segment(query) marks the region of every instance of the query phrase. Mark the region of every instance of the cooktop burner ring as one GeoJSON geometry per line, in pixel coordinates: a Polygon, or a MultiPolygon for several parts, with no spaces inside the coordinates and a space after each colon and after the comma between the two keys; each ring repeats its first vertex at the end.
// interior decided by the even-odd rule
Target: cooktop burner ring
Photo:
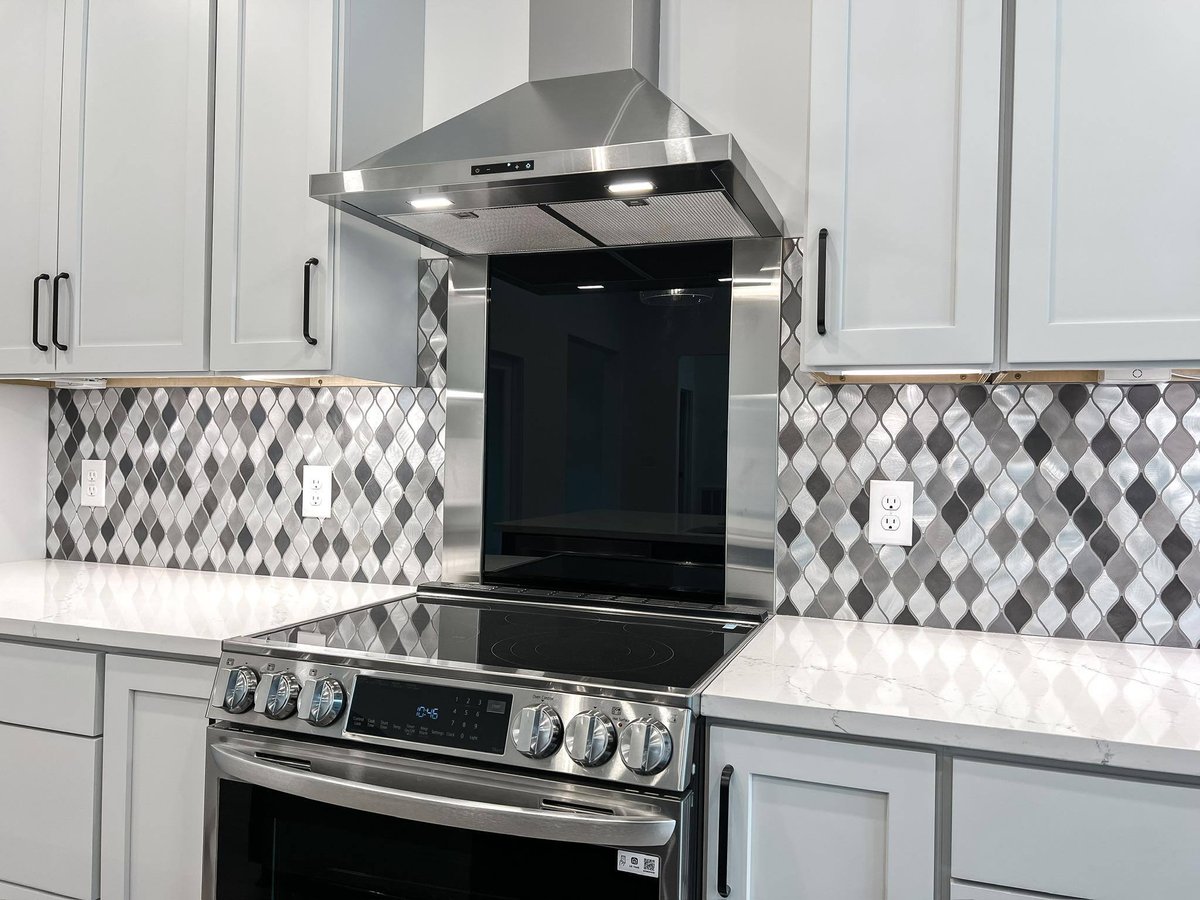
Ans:
{"type": "Polygon", "coordinates": [[[586,677],[609,677],[624,673],[649,671],[669,663],[676,655],[675,649],[664,641],[623,630],[619,631],[604,631],[594,634],[575,634],[567,636],[555,631],[538,631],[502,638],[491,645],[490,652],[495,660],[517,668],[551,672],[565,672],[586,677]]]}

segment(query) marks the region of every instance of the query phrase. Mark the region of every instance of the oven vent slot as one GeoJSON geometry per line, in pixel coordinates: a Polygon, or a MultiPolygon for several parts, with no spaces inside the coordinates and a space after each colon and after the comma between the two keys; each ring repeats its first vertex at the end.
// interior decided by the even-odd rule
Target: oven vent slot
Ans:
{"type": "Polygon", "coordinates": [[[616,811],[612,809],[584,804],[554,800],[543,798],[541,802],[542,808],[555,811],[583,813],[593,815],[612,816],[616,815],[616,811]]]}
{"type": "Polygon", "coordinates": [[[312,764],[310,760],[303,759],[279,755],[260,751],[255,751],[256,758],[264,761],[298,770],[312,772],[312,764]]]}

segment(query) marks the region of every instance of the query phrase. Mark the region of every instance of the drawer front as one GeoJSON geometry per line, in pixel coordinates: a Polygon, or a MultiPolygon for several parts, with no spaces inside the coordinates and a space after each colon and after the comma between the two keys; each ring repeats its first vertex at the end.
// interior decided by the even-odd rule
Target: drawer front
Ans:
{"type": "Polygon", "coordinates": [[[1127,779],[980,762],[955,761],[953,775],[952,848],[951,865],[953,878],[1089,900],[1127,900],[1132,897],[1192,897],[1200,880],[1200,855],[1195,852],[1196,835],[1200,833],[1200,789],[1150,783],[1127,779]]]}
{"type": "Polygon", "coordinates": [[[0,684],[23,686],[16,689],[0,691],[0,722],[86,736],[98,736],[101,732],[101,716],[102,654],[13,643],[0,643],[0,684]]]}
{"type": "Polygon", "coordinates": [[[11,726],[0,726],[0,863],[0,881],[79,900],[92,900],[98,895],[99,803],[100,739],[61,734],[11,726]]]}

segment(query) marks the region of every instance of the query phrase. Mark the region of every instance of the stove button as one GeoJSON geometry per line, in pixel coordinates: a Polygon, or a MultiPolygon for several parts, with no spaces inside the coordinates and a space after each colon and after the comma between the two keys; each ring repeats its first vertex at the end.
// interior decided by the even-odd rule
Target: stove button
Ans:
{"type": "Polygon", "coordinates": [[[341,683],[333,678],[329,677],[323,679],[306,681],[299,697],[298,704],[302,717],[312,725],[323,728],[332,725],[340,718],[345,706],[345,692],[341,683]]]}
{"type": "Polygon", "coordinates": [[[657,774],[665,769],[671,760],[673,749],[672,737],[666,726],[658,720],[648,717],[632,720],[621,734],[619,745],[620,756],[626,767],[637,774],[647,776],[657,774]]]}
{"type": "Polygon", "coordinates": [[[301,686],[298,678],[290,673],[285,672],[272,675],[269,679],[264,690],[256,698],[255,709],[272,719],[279,720],[286,719],[295,713],[301,686]]]}
{"type": "Polygon", "coordinates": [[[222,708],[231,713],[240,714],[249,710],[254,704],[256,691],[259,681],[258,673],[249,666],[241,666],[237,668],[225,669],[227,679],[223,698],[221,704],[222,708]]]}
{"type": "Polygon", "coordinates": [[[543,703],[524,707],[515,718],[511,734],[514,745],[521,754],[529,758],[540,759],[550,756],[558,750],[562,741],[562,722],[556,710],[548,704],[543,703]]]}
{"type": "Polygon", "coordinates": [[[586,767],[595,767],[603,764],[611,758],[614,752],[616,743],[616,730],[609,716],[595,710],[577,714],[571,721],[566,728],[565,742],[568,753],[575,762],[586,767]]]}

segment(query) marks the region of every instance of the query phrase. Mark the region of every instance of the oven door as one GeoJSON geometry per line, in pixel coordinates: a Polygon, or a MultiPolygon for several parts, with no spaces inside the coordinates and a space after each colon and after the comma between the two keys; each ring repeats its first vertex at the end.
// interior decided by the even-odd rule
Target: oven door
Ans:
{"type": "Polygon", "coordinates": [[[209,728],[206,797],[204,900],[528,900],[562,896],[621,897],[625,900],[682,900],[687,894],[692,843],[692,796],[650,795],[349,748],[209,728]]]}

